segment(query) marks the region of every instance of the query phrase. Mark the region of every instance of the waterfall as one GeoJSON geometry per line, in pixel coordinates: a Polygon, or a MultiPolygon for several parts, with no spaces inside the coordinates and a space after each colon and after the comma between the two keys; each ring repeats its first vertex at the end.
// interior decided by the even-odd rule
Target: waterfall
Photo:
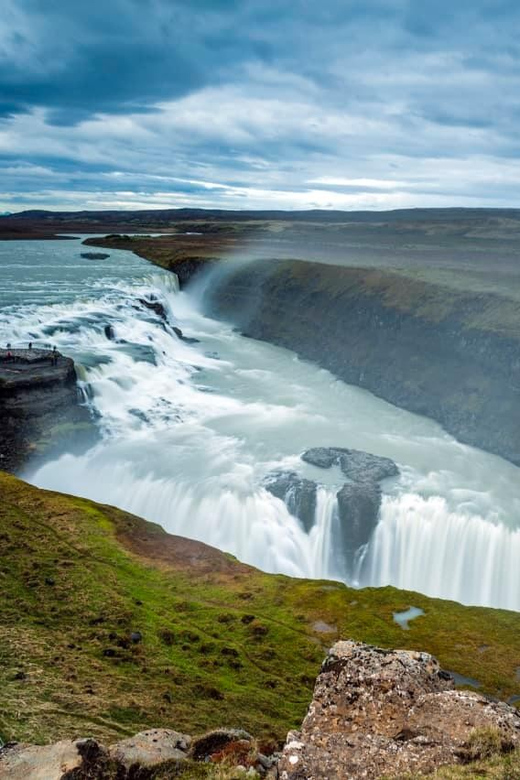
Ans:
{"type": "Polygon", "coordinates": [[[341,569],[341,556],[338,556],[335,542],[339,537],[338,525],[339,521],[338,503],[335,492],[320,486],[317,491],[316,498],[315,525],[310,529],[309,540],[313,554],[312,577],[321,578],[343,580],[346,574],[341,569]]]}
{"type": "MultiPolygon", "coordinates": [[[[169,532],[204,541],[262,569],[300,577],[346,580],[336,494],[345,479],[340,473],[303,464],[299,454],[314,446],[351,447],[391,458],[400,465],[401,477],[384,485],[379,522],[368,544],[358,552],[355,586],[392,585],[466,603],[520,609],[520,469],[490,454],[459,443],[433,422],[399,409],[364,391],[344,384],[326,371],[298,359],[293,352],[240,336],[232,327],[204,315],[201,305],[203,283],[197,295],[179,292],[176,276],[165,272],[143,275],[146,264],[134,256],[114,252],[125,260],[113,265],[110,278],[102,278],[103,268],[85,260],[71,265],[66,283],[54,285],[52,301],[41,283],[46,261],[61,275],[64,266],[53,257],[58,252],[68,259],[72,242],[39,242],[38,256],[22,279],[37,269],[31,303],[14,300],[0,311],[0,340],[51,342],[77,362],[81,386],[101,432],[100,442],[81,455],[70,449],[42,464],[29,464],[24,476],[39,486],[110,503],[161,524],[169,532]],[[288,470],[317,483],[315,521],[308,533],[282,500],[264,488],[267,475],[288,470]],[[168,321],[139,302],[142,298],[162,303],[168,321]],[[181,328],[188,340],[178,338],[173,326],[181,328]],[[112,326],[113,338],[107,338],[106,325],[112,326]]],[[[23,252],[36,252],[32,244],[23,252]]]]}
{"type": "Polygon", "coordinates": [[[420,591],[432,596],[456,600],[463,603],[520,610],[520,580],[518,569],[520,558],[520,529],[511,529],[501,523],[492,523],[475,514],[450,511],[444,498],[439,496],[425,498],[415,494],[405,494],[397,497],[384,496],[380,520],[363,561],[359,578],[362,585],[380,586],[390,584],[403,589],[420,591]]]}

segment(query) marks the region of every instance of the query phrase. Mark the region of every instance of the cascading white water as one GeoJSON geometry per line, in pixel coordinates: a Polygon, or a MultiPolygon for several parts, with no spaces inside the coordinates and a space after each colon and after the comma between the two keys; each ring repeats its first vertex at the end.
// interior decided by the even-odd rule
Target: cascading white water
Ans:
{"type": "Polygon", "coordinates": [[[439,496],[425,498],[415,494],[408,494],[384,498],[379,522],[363,563],[359,579],[361,584],[374,585],[392,584],[403,589],[424,591],[430,595],[470,603],[518,610],[520,603],[520,579],[518,575],[518,562],[520,558],[520,529],[509,529],[503,525],[490,522],[475,514],[450,511],[445,500],[439,496]]]}
{"type": "MultiPolygon", "coordinates": [[[[105,266],[72,257],[71,242],[36,242],[18,251],[38,253],[34,283],[21,254],[19,264],[31,292],[21,301],[14,296],[17,268],[0,293],[0,340],[50,342],[81,364],[81,375],[103,434],[100,443],[81,456],[67,453],[25,474],[35,484],[111,503],[162,524],[167,530],[210,543],[268,571],[320,578],[343,579],[338,553],[339,521],[335,493],[344,480],[338,470],[324,471],[303,463],[298,456],[312,446],[347,446],[393,458],[401,467],[401,478],[385,483],[380,522],[360,561],[356,585],[390,584],[472,603],[520,609],[519,537],[520,515],[520,470],[500,459],[457,442],[434,423],[396,408],[363,391],[343,384],[327,372],[299,360],[293,353],[242,337],[226,325],[204,316],[195,297],[178,292],[175,277],[161,272],[144,277],[145,262],[118,251],[116,268],[108,278],[105,266]],[[316,523],[308,535],[282,502],[263,487],[265,476],[282,468],[322,483],[317,496],[316,523]],[[182,342],[162,319],[138,302],[155,296],[167,310],[169,323],[178,325],[198,343],[182,342]],[[51,301],[40,285],[45,261],[57,279],[51,301]],[[115,339],[106,338],[105,326],[112,326],[115,339]],[[62,262],[57,264],[54,253],[62,253],[62,262]]],[[[10,258],[16,259],[16,247],[9,245],[10,258]]]]}

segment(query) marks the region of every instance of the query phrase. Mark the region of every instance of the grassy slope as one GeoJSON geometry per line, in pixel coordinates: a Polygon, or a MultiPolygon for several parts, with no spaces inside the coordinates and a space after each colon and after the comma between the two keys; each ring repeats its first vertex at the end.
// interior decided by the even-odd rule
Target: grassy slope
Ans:
{"type": "Polygon", "coordinates": [[[287,729],[301,723],[325,649],[334,639],[351,637],[384,646],[424,649],[437,655],[444,667],[482,681],[484,690],[505,697],[520,692],[515,672],[520,663],[519,617],[511,612],[471,608],[389,588],[354,591],[341,585],[262,574],[208,547],[169,536],[162,529],[125,513],[81,499],[42,491],[0,472],[0,580],[2,603],[0,622],[0,738],[43,742],[86,733],[108,740],[152,726],[167,726],[194,733],[219,725],[238,725],[261,737],[283,738],[287,729]],[[422,607],[426,613],[405,632],[392,621],[392,613],[411,605],[422,607]],[[325,635],[312,628],[317,619],[337,628],[325,635]],[[128,638],[135,631],[142,632],[142,641],[134,645],[128,638]]]}

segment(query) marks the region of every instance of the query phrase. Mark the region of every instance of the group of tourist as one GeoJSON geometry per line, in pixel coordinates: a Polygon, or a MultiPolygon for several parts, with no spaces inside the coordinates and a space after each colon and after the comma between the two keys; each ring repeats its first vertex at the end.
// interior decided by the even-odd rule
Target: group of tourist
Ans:
{"type": "MultiPolygon", "coordinates": [[[[4,362],[16,362],[20,359],[20,355],[16,354],[13,350],[10,341],[6,345],[6,353],[3,357],[4,362]]],[[[58,364],[59,354],[55,345],[52,349],[50,352],[50,356],[51,364],[55,366],[58,364]]],[[[33,343],[31,340],[28,344],[28,350],[32,351],[33,347],[33,343]]]]}

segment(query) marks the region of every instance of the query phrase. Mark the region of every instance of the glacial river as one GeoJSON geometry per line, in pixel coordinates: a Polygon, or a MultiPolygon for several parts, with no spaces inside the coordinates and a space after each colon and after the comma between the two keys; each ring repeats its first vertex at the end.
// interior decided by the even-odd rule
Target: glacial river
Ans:
{"type": "Polygon", "coordinates": [[[497,457],[460,443],[433,422],[390,405],[367,392],[335,379],[331,374],[299,359],[295,353],[241,336],[228,325],[205,316],[201,294],[178,291],[176,278],[127,252],[110,250],[111,257],[105,261],[83,259],[80,240],[0,242],[0,342],[51,344],[76,361],[86,401],[95,414],[102,438],[83,455],[66,452],[42,465],[27,465],[23,477],[39,486],[110,503],[157,522],[171,532],[205,541],[265,570],[315,578],[346,579],[334,553],[339,540],[335,492],[344,481],[339,470],[327,472],[301,462],[300,453],[313,446],[351,447],[390,457],[400,466],[401,477],[383,482],[383,500],[378,525],[366,549],[360,553],[354,585],[393,585],[467,603],[520,609],[520,469],[497,457]],[[277,469],[290,469],[320,483],[315,525],[308,535],[284,504],[261,485],[267,473],[277,469]],[[152,311],[139,304],[139,298],[159,300],[168,312],[168,325],[152,311]],[[170,325],[177,325],[194,343],[179,340],[170,325]],[[106,325],[112,326],[115,339],[106,338],[106,325]]]}

